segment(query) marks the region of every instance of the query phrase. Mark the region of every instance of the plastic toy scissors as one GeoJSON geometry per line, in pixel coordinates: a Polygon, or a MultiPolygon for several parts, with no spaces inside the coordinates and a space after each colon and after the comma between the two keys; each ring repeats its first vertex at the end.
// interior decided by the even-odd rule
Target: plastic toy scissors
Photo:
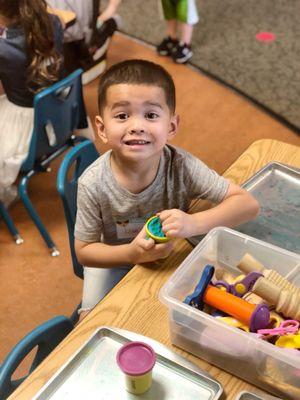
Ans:
{"type": "Polygon", "coordinates": [[[289,334],[294,334],[298,332],[300,323],[296,320],[284,320],[279,326],[279,327],[271,329],[261,329],[256,332],[261,335],[282,336],[289,334]]]}

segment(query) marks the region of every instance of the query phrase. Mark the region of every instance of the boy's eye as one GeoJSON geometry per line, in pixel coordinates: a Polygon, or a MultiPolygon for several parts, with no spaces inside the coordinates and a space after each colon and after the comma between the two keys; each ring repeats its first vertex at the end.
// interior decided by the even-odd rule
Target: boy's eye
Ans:
{"type": "Polygon", "coordinates": [[[159,117],[157,113],[153,112],[148,112],[150,113],[146,113],[146,115],[145,115],[147,119],[155,119],[159,117]]]}
{"type": "Polygon", "coordinates": [[[119,113],[114,117],[117,119],[119,119],[124,120],[128,118],[128,114],[124,113],[119,113]]]}

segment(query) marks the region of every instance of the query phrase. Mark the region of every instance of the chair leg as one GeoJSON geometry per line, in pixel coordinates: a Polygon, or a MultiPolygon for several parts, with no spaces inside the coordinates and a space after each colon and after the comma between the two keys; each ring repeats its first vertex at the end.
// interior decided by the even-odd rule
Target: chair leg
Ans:
{"type": "Polygon", "coordinates": [[[8,229],[13,237],[14,237],[16,244],[22,244],[24,241],[22,237],[20,235],[15,225],[6,208],[3,203],[3,202],[0,201],[0,214],[4,221],[7,226],[8,229]]]}
{"type": "Polygon", "coordinates": [[[78,311],[81,307],[81,301],[73,312],[71,316],[69,317],[73,324],[76,325],[79,319],[79,316],[78,311]]]}
{"type": "Polygon", "coordinates": [[[32,171],[22,178],[19,187],[19,192],[20,198],[36,226],[47,245],[50,250],[52,256],[58,256],[59,252],[39,216],[32,204],[28,196],[27,191],[27,187],[30,176],[31,178],[34,174],[32,171]]]}

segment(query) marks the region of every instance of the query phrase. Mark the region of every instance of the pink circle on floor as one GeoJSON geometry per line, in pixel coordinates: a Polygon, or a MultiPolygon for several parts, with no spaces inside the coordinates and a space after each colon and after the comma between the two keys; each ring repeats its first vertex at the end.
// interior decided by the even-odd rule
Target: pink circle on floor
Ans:
{"type": "Polygon", "coordinates": [[[276,39],[276,35],[271,32],[260,32],[256,34],[256,38],[258,41],[265,42],[271,42],[275,40],[276,39]]]}

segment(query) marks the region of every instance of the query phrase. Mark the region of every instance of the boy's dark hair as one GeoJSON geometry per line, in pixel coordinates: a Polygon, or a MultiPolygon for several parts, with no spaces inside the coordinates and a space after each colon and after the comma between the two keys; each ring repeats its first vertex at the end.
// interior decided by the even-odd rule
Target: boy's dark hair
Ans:
{"type": "Polygon", "coordinates": [[[160,87],[164,91],[167,105],[172,113],[174,113],[176,105],[175,92],[175,86],[171,76],[162,66],[146,60],[132,59],[134,60],[127,60],[114,65],[107,70],[101,77],[98,90],[98,106],[100,115],[103,115],[103,111],[106,104],[106,97],[108,88],[113,85],[118,84],[140,84],[160,87]]]}

